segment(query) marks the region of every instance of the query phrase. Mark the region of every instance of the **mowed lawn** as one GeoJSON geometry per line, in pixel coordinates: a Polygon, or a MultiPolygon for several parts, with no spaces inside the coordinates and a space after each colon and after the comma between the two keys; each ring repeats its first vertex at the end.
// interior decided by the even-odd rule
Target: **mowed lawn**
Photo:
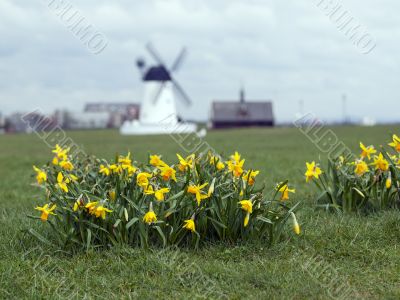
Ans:
{"type": "MultiPolygon", "coordinates": [[[[52,158],[49,147],[35,135],[0,135],[0,299],[52,299],[56,298],[91,299],[129,298],[156,299],[224,298],[233,299],[327,299],[332,297],[342,299],[400,299],[400,212],[394,211],[368,216],[349,215],[343,216],[315,210],[313,206],[314,185],[306,185],[303,174],[306,161],[326,159],[310,141],[295,128],[277,128],[221,131],[209,132],[205,140],[220,153],[227,155],[237,150],[246,158],[246,166],[261,170],[259,181],[264,181],[270,190],[277,181],[288,180],[297,190],[291,202],[301,201],[301,211],[297,214],[303,233],[298,237],[292,233],[290,223],[287,229],[287,241],[270,248],[261,243],[229,245],[225,244],[209,245],[197,251],[185,249],[148,250],[121,248],[98,252],[83,253],[72,256],[42,244],[32,237],[22,233],[23,229],[34,228],[41,233],[47,227],[35,220],[26,218],[27,214],[39,214],[32,209],[43,202],[42,192],[30,184],[34,182],[32,165],[42,165],[52,158]]],[[[118,153],[131,151],[135,160],[144,160],[149,152],[162,154],[166,161],[172,163],[176,161],[175,152],[186,154],[171,137],[122,137],[115,131],[87,131],[83,132],[67,132],[69,136],[88,153],[111,159],[118,153]]],[[[358,153],[358,141],[377,146],[385,144],[393,132],[400,133],[400,127],[379,126],[370,128],[350,127],[331,128],[343,142],[358,153]]]]}

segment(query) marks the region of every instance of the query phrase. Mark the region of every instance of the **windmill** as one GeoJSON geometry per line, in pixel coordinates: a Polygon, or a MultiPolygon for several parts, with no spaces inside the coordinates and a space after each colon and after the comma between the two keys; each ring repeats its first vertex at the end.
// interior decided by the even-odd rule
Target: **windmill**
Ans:
{"type": "Polygon", "coordinates": [[[126,121],[122,126],[120,130],[122,134],[136,134],[134,135],[175,133],[196,132],[196,125],[191,123],[179,123],[178,119],[176,107],[178,99],[187,106],[191,105],[192,101],[182,87],[173,76],[173,75],[180,67],[187,52],[185,48],[182,49],[169,70],[161,57],[153,46],[149,43],[146,48],[157,64],[152,66],[148,67],[143,59],[138,59],[137,64],[142,76],[142,80],[144,84],[144,94],[139,116],[139,121],[126,121]]]}

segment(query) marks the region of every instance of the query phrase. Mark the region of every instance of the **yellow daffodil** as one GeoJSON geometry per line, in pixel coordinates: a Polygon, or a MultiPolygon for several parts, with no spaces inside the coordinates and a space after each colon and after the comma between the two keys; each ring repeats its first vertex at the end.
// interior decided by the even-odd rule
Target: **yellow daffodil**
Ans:
{"type": "Polygon", "coordinates": [[[153,207],[151,202],[150,204],[149,211],[144,215],[143,220],[143,221],[149,225],[157,221],[157,217],[153,210],[153,207]]]}
{"type": "Polygon", "coordinates": [[[132,161],[130,157],[131,155],[131,154],[129,151],[127,156],[119,156],[118,161],[122,166],[123,167],[130,166],[132,165],[132,161]]]}
{"type": "Polygon", "coordinates": [[[253,206],[251,201],[249,200],[242,200],[238,202],[241,206],[242,210],[243,210],[247,212],[252,213],[252,210],[253,206]]]}
{"type": "Polygon", "coordinates": [[[255,177],[259,174],[259,171],[257,170],[253,171],[255,170],[249,170],[243,177],[244,182],[247,183],[247,181],[249,185],[253,185],[255,181],[255,177]]]}
{"type": "Polygon", "coordinates": [[[384,158],[382,153],[380,153],[379,156],[375,156],[374,158],[373,165],[374,165],[376,170],[387,171],[389,167],[389,165],[388,161],[384,158]]]}
{"type": "Polygon", "coordinates": [[[46,172],[40,169],[35,166],[33,166],[34,171],[37,173],[36,178],[38,184],[41,184],[47,181],[47,176],[46,172]]]}
{"type": "Polygon", "coordinates": [[[152,166],[157,167],[161,165],[165,165],[165,163],[161,160],[161,156],[157,155],[150,155],[150,160],[149,162],[152,166]]]}
{"type": "Polygon", "coordinates": [[[367,147],[361,142],[360,143],[360,147],[362,151],[361,154],[361,158],[369,157],[367,158],[370,159],[371,154],[375,154],[376,152],[375,147],[371,145],[367,147]]]}
{"type": "Polygon", "coordinates": [[[155,191],[155,198],[159,201],[163,201],[165,198],[165,194],[169,192],[171,190],[168,188],[162,188],[155,191]]]}
{"type": "Polygon", "coordinates": [[[237,165],[241,160],[241,156],[237,151],[233,154],[235,155],[231,155],[231,161],[235,162],[237,165]]]}
{"type": "Polygon", "coordinates": [[[59,171],[57,178],[57,186],[66,193],[68,192],[68,188],[67,184],[70,183],[70,179],[68,178],[64,178],[63,174],[60,172],[59,171]]]}
{"type": "Polygon", "coordinates": [[[99,169],[99,173],[104,174],[102,175],[109,176],[111,172],[111,170],[110,169],[102,164],[101,164],[99,169]]]}
{"type": "Polygon", "coordinates": [[[241,206],[241,209],[245,211],[246,213],[246,215],[244,221],[244,227],[247,227],[249,220],[251,212],[252,214],[253,209],[253,205],[251,201],[249,200],[242,200],[238,202],[241,206]]]}
{"type": "Polygon", "coordinates": [[[97,201],[92,201],[94,202],[90,202],[85,205],[85,208],[88,210],[89,214],[94,214],[95,209],[99,202],[97,201]]]}
{"type": "Polygon", "coordinates": [[[281,198],[280,198],[282,201],[287,200],[289,200],[289,192],[291,193],[295,193],[295,189],[290,189],[288,186],[288,184],[286,184],[280,187],[280,188],[278,187],[282,184],[278,184],[277,188],[279,188],[279,190],[279,191],[281,194],[281,198]]]}
{"type": "Polygon", "coordinates": [[[184,228],[192,232],[196,232],[195,225],[193,217],[192,218],[192,219],[185,220],[184,223],[183,228],[184,228]]]}
{"type": "Polygon", "coordinates": [[[354,171],[356,175],[361,176],[367,172],[369,171],[369,167],[368,167],[367,163],[366,163],[362,160],[357,160],[355,163],[355,169],[354,171]]]}
{"type": "Polygon", "coordinates": [[[146,172],[142,172],[137,175],[137,185],[138,185],[144,188],[148,186],[149,185],[149,181],[148,179],[152,177],[152,174],[146,172]]]}
{"type": "Polygon", "coordinates": [[[300,227],[298,223],[297,219],[294,213],[292,211],[291,214],[293,222],[293,229],[294,231],[298,236],[301,232],[300,227]]]}
{"type": "Polygon", "coordinates": [[[306,182],[307,182],[313,178],[313,177],[317,179],[318,179],[322,172],[320,168],[318,167],[314,161],[310,163],[306,162],[306,165],[307,169],[305,173],[306,178],[306,182]]]}
{"type": "Polygon", "coordinates": [[[168,188],[162,188],[155,191],[151,185],[150,185],[144,190],[144,194],[148,195],[152,195],[153,194],[157,201],[164,201],[165,199],[165,194],[169,192],[171,190],[168,188]]]}
{"type": "Polygon", "coordinates": [[[400,153],[400,139],[395,133],[392,137],[392,142],[388,144],[389,146],[393,147],[396,151],[400,153]]]}
{"type": "Polygon", "coordinates": [[[217,170],[223,170],[225,168],[225,164],[222,162],[220,157],[215,156],[211,156],[210,159],[210,164],[213,165],[214,165],[216,161],[217,162],[216,166],[217,170]]]}
{"type": "Polygon", "coordinates": [[[64,161],[68,159],[68,155],[67,155],[70,149],[68,148],[64,149],[62,148],[57,144],[52,152],[56,154],[55,160],[53,160],[53,164],[55,164],[57,165],[59,161],[64,161]]]}
{"type": "Polygon", "coordinates": [[[178,169],[182,172],[186,170],[186,169],[191,167],[193,163],[194,155],[195,154],[189,155],[185,160],[181,155],[177,154],[176,154],[179,160],[179,162],[178,169]]]}
{"type": "Polygon", "coordinates": [[[243,172],[243,166],[245,161],[244,159],[238,162],[234,161],[228,161],[228,167],[229,171],[231,171],[235,177],[240,177],[243,172]]]}
{"type": "Polygon", "coordinates": [[[105,219],[106,217],[106,213],[109,213],[113,211],[107,208],[102,205],[99,205],[99,202],[95,201],[96,202],[90,202],[85,205],[85,208],[88,210],[89,214],[96,216],[94,217],[105,219]]]}
{"type": "Polygon", "coordinates": [[[68,160],[64,160],[59,162],[60,167],[64,169],[64,170],[71,171],[75,168],[74,167],[72,163],[68,160]]]}
{"type": "Polygon", "coordinates": [[[48,220],[48,218],[49,214],[54,215],[56,214],[53,212],[56,208],[56,204],[53,204],[50,209],[48,204],[46,204],[42,207],[37,206],[35,209],[42,212],[41,215],[41,220],[44,222],[48,220]]]}
{"type": "Polygon", "coordinates": [[[117,174],[121,174],[123,170],[121,165],[117,164],[111,164],[109,168],[111,172],[117,174]]]}
{"type": "Polygon", "coordinates": [[[171,167],[167,165],[163,165],[158,167],[161,171],[161,175],[163,179],[163,180],[167,181],[171,179],[175,181],[176,181],[176,171],[171,167]]]}
{"type": "Polygon", "coordinates": [[[109,213],[113,211],[109,209],[108,209],[101,205],[98,206],[97,205],[93,211],[93,214],[98,218],[100,218],[105,219],[106,217],[106,213],[109,213]]]}
{"type": "Polygon", "coordinates": [[[204,193],[204,192],[201,190],[209,184],[207,182],[201,185],[189,185],[188,189],[187,190],[188,193],[195,194],[198,205],[200,205],[202,200],[208,198],[209,196],[209,195],[204,193]]]}
{"type": "Polygon", "coordinates": [[[52,164],[57,165],[59,164],[59,161],[57,157],[54,157],[52,160],[52,164]]]}
{"type": "Polygon", "coordinates": [[[217,170],[223,170],[225,168],[225,164],[223,162],[219,161],[218,162],[216,166],[217,170]]]}
{"type": "MultiPolygon", "coordinates": [[[[132,166],[126,166],[125,168],[126,172],[127,170],[128,176],[131,176],[136,172],[137,168],[131,165],[132,166]]],[[[124,169],[124,166],[123,167],[124,169]]]]}

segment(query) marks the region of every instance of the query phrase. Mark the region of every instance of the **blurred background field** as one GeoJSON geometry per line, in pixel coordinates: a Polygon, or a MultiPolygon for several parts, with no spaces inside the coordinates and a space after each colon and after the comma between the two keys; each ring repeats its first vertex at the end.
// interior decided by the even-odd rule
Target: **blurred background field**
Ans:
{"type": "MultiPolygon", "coordinates": [[[[314,210],[313,205],[314,186],[305,184],[304,175],[305,161],[318,160],[320,152],[297,128],[269,128],[265,129],[252,129],[213,131],[207,135],[206,140],[217,152],[226,156],[237,150],[246,158],[246,166],[261,170],[259,182],[264,181],[269,190],[277,182],[287,179],[297,190],[290,200],[294,203],[300,200],[302,209],[298,216],[302,229],[302,236],[295,237],[288,226],[289,241],[269,249],[261,243],[242,245],[211,245],[196,252],[181,250],[188,261],[171,263],[167,258],[174,250],[148,252],[138,249],[114,249],[109,251],[84,253],[71,257],[44,245],[31,237],[22,235],[21,230],[32,227],[40,231],[44,228],[36,221],[27,219],[26,215],[38,213],[32,209],[42,202],[42,191],[30,185],[34,182],[32,165],[42,165],[52,158],[50,150],[35,134],[7,135],[0,136],[0,298],[51,298],[55,296],[63,298],[155,298],[171,298],[186,299],[203,293],[208,298],[216,298],[222,293],[231,299],[250,298],[263,298],[326,299],[332,295],[375,299],[400,297],[400,286],[398,280],[400,268],[400,254],[396,245],[400,240],[400,216],[397,211],[368,216],[341,216],[314,210]],[[339,292],[340,284],[348,282],[350,287],[346,293],[339,292]],[[321,272],[313,261],[330,267],[329,271],[321,272]],[[200,278],[193,272],[197,267],[204,277],[200,278]]],[[[135,137],[118,135],[115,130],[103,131],[71,131],[66,134],[88,153],[111,159],[118,153],[132,152],[134,160],[144,161],[148,154],[162,154],[166,161],[172,164],[176,161],[175,153],[187,154],[168,136],[135,137]]],[[[331,128],[344,143],[358,154],[358,143],[362,140],[365,144],[386,145],[391,133],[398,132],[399,126],[350,127],[331,128]]],[[[322,161],[327,160],[324,153],[322,161]]]]}

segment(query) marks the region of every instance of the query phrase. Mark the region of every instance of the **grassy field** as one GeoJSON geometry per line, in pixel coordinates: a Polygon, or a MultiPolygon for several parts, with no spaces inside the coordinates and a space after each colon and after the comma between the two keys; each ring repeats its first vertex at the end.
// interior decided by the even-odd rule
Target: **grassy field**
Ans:
{"type": "MultiPolygon", "coordinates": [[[[220,244],[210,245],[195,252],[175,249],[146,251],[139,249],[123,248],[100,252],[92,252],[71,256],[44,246],[31,237],[22,234],[21,230],[32,227],[40,231],[43,227],[36,221],[27,219],[25,215],[33,213],[33,207],[41,202],[41,191],[33,187],[32,164],[40,165],[51,159],[50,149],[35,135],[0,136],[0,299],[48,298],[105,299],[113,298],[174,299],[203,298],[256,299],[322,299],[337,298],[400,299],[400,215],[398,211],[386,212],[369,216],[341,216],[314,210],[313,205],[314,186],[305,184],[303,175],[305,161],[324,157],[313,144],[296,129],[277,128],[210,132],[207,136],[206,141],[220,153],[229,154],[236,150],[243,154],[248,165],[261,171],[262,179],[268,186],[287,178],[297,189],[292,201],[301,201],[302,211],[297,215],[302,227],[302,236],[295,237],[288,226],[288,241],[268,249],[264,244],[228,245],[220,244]]],[[[69,136],[89,153],[111,158],[118,152],[132,151],[135,159],[144,160],[149,151],[163,154],[167,161],[175,160],[175,153],[183,150],[169,137],[123,137],[113,131],[97,132],[68,132],[69,136]]],[[[382,127],[369,128],[339,127],[332,129],[344,143],[356,151],[360,140],[378,146],[388,141],[390,133],[400,131],[398,127],[382,127]]]]}

